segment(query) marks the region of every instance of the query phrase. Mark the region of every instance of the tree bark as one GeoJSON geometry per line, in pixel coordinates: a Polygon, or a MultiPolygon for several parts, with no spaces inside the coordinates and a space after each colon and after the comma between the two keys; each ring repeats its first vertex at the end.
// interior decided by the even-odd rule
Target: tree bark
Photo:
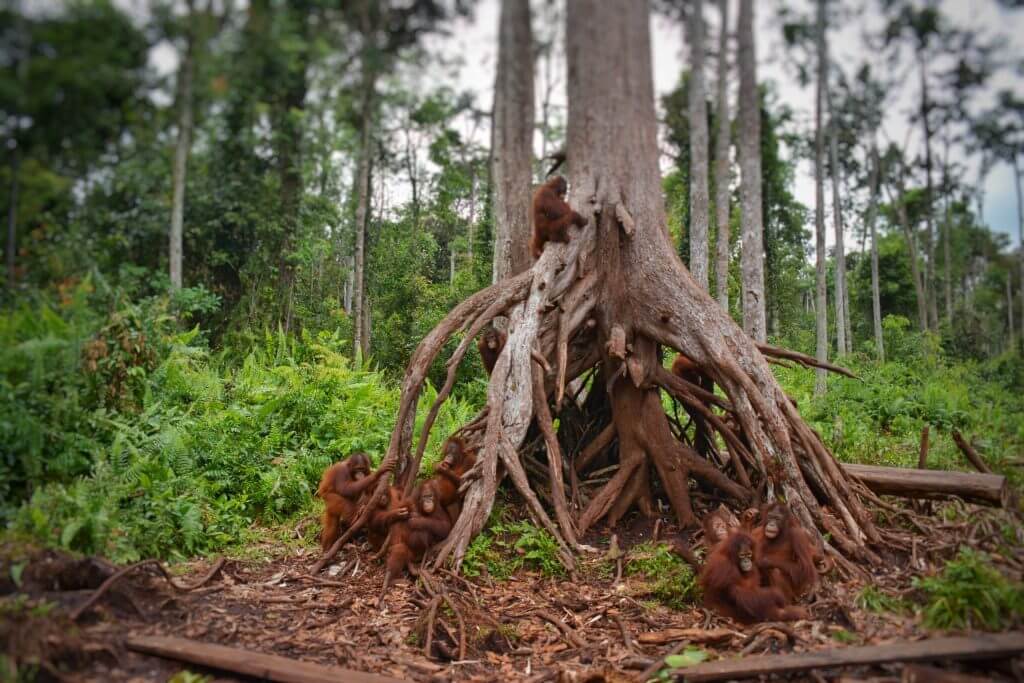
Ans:
{"type": "Polygon", "coordinates": [[[188,25],[184,55],[179,68],[177,88],[178,128],[173,167],[172,211],[169,238],[169,274],[172,288],[177,289],[181,288],[183,283],[183,219],[188,158],[190,153],[193,122],[193,87],[195,48],[195,12],[193,0],[188,0],[188,25]]]}
{"type": "MultiPolygon", "coordinates": [[[[826,362],[828,357],[827,296],[826,266],[824,173],[825,175],[823,110],[827,83],[827,60],[825,36],[826,25],[825,0],[817,0],[817,50],[818,54],[815,117],[815,190],[816,194],[815,215],[816,259],[816,292],[815,305],[816,327],[816,357],[819,362],[826,362]]],[[[819,368],[816,372],[815,395],[823,395],[827,389],[826,371],[819,368]]]]}
{"type": "Polygon", "coordinates": [[[704,68],[704,33],[703,0],[694,0],[687,9],[687,38],[690,44],[690,83],[688,98],[690,164],[689,168],[690,186],[690,270],[697,284],[709,291],[709,250],[708,243],[709,221],[708,161],[709,150],[704,68]]]}
{"type": "Polygon", "coordinates": [[[717,127],[715,151],[715,198],[717,241],[716,288],[718,302],[725,311],[729,312],[729,271],[731,250],[730,245],[730,186],[731,176],[730,149],[731,123],[728,98],[729,67],[728,44],[729,19],[728,14],[728,0],[718,0],[718,4],[721,21],[718,46],[717,79],[717,127]]]}
{"type": "Polygon", "coordinates": [[[942,187],[944,208],[942,230],[944,270],[943,280],[945,312],[948,323],[952,326],[954,321],[953,314],[952,278],[950,234],[952,229],[951,216],[951,190],[949,182],[949,142],[947,138],[945,145],[942,166],[942,187]]]}
{"type": "Polygon", "coordinates": [[[7,221],[7,237],[5,254],[6,260],[7,286],[9,290],[13,290],[17,284],[16,267],[17,237],[17,207],[19,192],[20,154],[20,148],[16,142],[11,154],[10,169],[11,176],[9,190],[9,201],[7,221]]]}
{"type": "Polygon", "coordinates": [[[495,227],[493,281],[497,282],[528,269],[532,262],[528,247],[531,228],[530,218],[534,111],[533,44],[528,0],[502,0],[499,27],[499,39],[492,133],[492,150],[493,212],[495,227]]]}
{"type": "Polygon", "coordinates": [[[826,35],[823,39],[826,65],[825,87],[827,104],[830,118],[829,137],[834,233],[835,231],[835,261],[836,265],[835,284],[835,299],[837,342],[837,355],[842,355],[849,352],[852,341],[848,339],[849,321],[846,305],[846,271],[844,237],[841,201],[841,172],[839,164],[838,143],[838,132],[831,92],[828,82],[828,48],[826,35]]]}
{"type": "Polygon", "coordinates": [[[740,0],[738,27],[739,41],[738,57],[740,76],[739,97],[741,190],[742,234],[741,266],[743,285],[743,326],[745,331],[757,341],[763,342],[767,339],[763,263],[764,259],[761,190],[760,111],[756,73],[756,54],[753,0],[740,0]]]}
{"type": "Polygon", "coordinates": [[[884,341],[881,320],[879,270],[879,259],[876,229],[877,212],[879,188],[879,156],[876,143],[872,141],[870,152],[870,196],[867,220],[870,232],[871,258],[872,315],[877,354],[880,361],[885,362],[884,341]]]}

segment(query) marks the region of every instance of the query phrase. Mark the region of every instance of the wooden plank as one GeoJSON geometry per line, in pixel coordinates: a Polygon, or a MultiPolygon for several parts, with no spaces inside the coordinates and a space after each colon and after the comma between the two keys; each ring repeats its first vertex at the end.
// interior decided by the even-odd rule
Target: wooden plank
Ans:
{"type": "Polygon", "coordinates": [[[399,683],[401,679],[305,662],[280,656],[200,642],[184,638],[164,636],[139,636],[126,639],[125,644],[127,648],[135,651],[231,672],[266,680],[284,683],[335,683],[340,680],[349,683],[399,683]]]}
{"type": "Polygon", "coordinates": [[[751,657],[711,662],[673,671],[674,675],[685,681],[711,681],[752,678],[763,675],[782,674],[850,666],[876,665],[889,663],[955,659],[991,659],[1018,655],[1024,652],[1024,631],[998,634],[980,634],[975,636],[938,638],[908,643],[904,642],[886,645],[833,649],[797,654],[751,657]]]}
{"type": "Polygon", "coordinates": [[[843,464],[844,470],[862,481],[869,489],[878,494],[893,495],[911,498],[943,498],[953,496],[975,503],[998,507],[1004,507],[1009,495],[1006,479],[1001,475],[976,473],[918,469],[852,464],[843,464]]]}

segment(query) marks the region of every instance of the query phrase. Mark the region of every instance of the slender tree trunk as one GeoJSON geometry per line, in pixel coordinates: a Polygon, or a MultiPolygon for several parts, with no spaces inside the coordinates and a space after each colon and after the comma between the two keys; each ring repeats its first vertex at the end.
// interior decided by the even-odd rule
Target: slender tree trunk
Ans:
{"type": "MultiPolygon", "coordinates": [[[[308,89],[307,74],[309,51],[304,47],[295,56],[282,85],[281,98],[275,121],[280,188],[281,222],[283,233],[278,260],[280,283],[279,291],[285,302],[283,314],[283,329],[288,332],[292,327],[295,275],[295,267],[291,259],[296,240],[300,239],[304,193],[303,164],[303,129],[294,112],[303,110],[308,89]]],[[[304,46],[307,32],[306,17],[298,10],[289,10],[297,12],[296,22],[301,27],[299,33],[304,46]]]]}
{"type": "Polygon", "coordinates": [[[9,201],[7,221],[6,262],[7,283],[8,289],[13,290],[17,284],[16,269],[17,235],[17,208],[19,192],[20,157],[20,148],[16,143],[11,152],[10,169],[11,176],[9,190],[9,201]]]}
{"type": "Polygon", "coordinates": [[[876,224],[879,188],[880,162],[876,143],[873,140],[870,152],[870,196],[867,220],[870,233],[871,259],[872,314],[874,332],[878,357],[881,362],[885,361],[884,341],[881,320],[878,242],[877,244],[876,224]]]}
{"type": "Polygon", "coordinates": [[[715,151],[715,199],[717,238],[717,255],[716,280],[717,300],[725,311],[729,312],[729,271],[731,250],[730,245],[730,182],[731,178],[730,147],[731,124],[728,97],[729,68],[728,41],[729,20],[728,13],[728,0],[718,0],[718,4],[721,21],[718,46],[717,81],[717,127],[715,151]]]}
{"type": "Polygon", "coordinates": [[[1007,322],[1007,326],[1009,345],[1009,349],[1013,350],[1016,346],[1015,337],[1015,331],[1013,307],[1012,286],[1012,270],[1008,270],[1007,274],[1006,285],[1007,322]]]}
{"type": "Polygon", "coordinates": [[[174,159],[171,221],[169,236],[169,272],[172,288],[181,288],[183,283],[183,222],[188,158],[190,153],[193,124],[193,86],[195,38],[194,19],[194,3],[190,0],[188,4],[188,19],[189,25],[185,50],[179,69],[177,86],[178,128],[174,159]]]}
{"type": "Polygon", "coordinates": [[[923,55],[919,55],[919,65],[921,96],[921,104],[920,111],[922,122],[924,141],[926,181],[926,224],[925,251],[927,260],[924,284],[928,311],[929,328],[935,331],[938,327],[937,296],[935,282],[935,242],[934,217],[934,189],[932,176],[933,162],[931,142],[933,134],[929,118],[931,108],[928,84],[923,55]]]}
{"type": "Polygon", "coordinates": [[[369,65],[364,66],[362,116],[361,124],[359,158],[357,162],[356,189],[357,201],[355,219],[354,288],[353,292],[354,354],[364,357],[368,350],[368,331],[365,326],[364,306],[365,302],[365,265],[366,231],[369,212],[371,151],[373,116],[372,110],[374,100],[375,78],[369,65]]]}
{"type": "Polygon", "coordinates": [[[528,247],[531,228],[530,215],[534,116],[533,47],[529,0],[502,0],[499,27],[498,61],[495,88],[492,141],[493,212],[495,227],[493,281],[497,282],[528,269],[532,262],[528,247]]]}
{"type": "MultiPolygon", "coordinates": [[[[816,357],[819,362],[827,362],[828,356],[827,297],[825,226],[825,205],[824,176],[825,172],[823,111],[825,104],[825,90],[827,86],[827,61],[825,35],[826,18],[825,0],[817,0],[817,50],[818,54],[815,117],[815,190],[816,194],[815,217],[816,257],[816,357]]],[[[826,372],[819,368],[816,372],[815,395],[823,395],[827,389],[826,372]]]]}
{"type": "Polygon", "coordinates": [[[756,72],[756,49],[754,31],[754,13],[753,0],[740,0],[738,27],[739,41],[738,58],[740,75],[739,98],[741,190],[742,234],[741,268],[744,294],[743,299],[743,328],[756,341],[766,342],[766,323],[763,263],[764,259],[761,190],[760,112],[756,72]]]}
{"type": "Polygon", "coordinates": [[[918,249],[913,229],[910,224],[906,206],[904,202],[905,190],[901,179],[898,187],[899,197],[894,197],[891,189],[886,188],[889,192],[890,201],[896,208],[899,222],[903,231],[908,250],[917,306],[919,328],[922,332],[928,329],[926,294],[918,258],[918,249]]]}
{"type": "Polygon", "coordinates": [[[688,97],[690,164],[690,270],[695,279],[705,290],[709,290],[709,250],[708,243],[709,221],[708,161],[709,149],[704,68],[704,33],[703,0],[694,0],[688,8],[687,27],[687,38],[690,44],[690,63],[691,75],[688,97]]]}
{"type": "MultiPolygon", "coordinates": [[[[841,203],[841,173],[839,165],[838,142],[838,133],[831,93],[826,70],[825,91],[830,118],[829,131],[829,139],[834,232],[835,232],[835,256],[836,270],[834,287],[837,340],[837,355],[843,355],[849,351],[847,332],[849,327],[846,306],[846,271],[844,237],[841,203]]],[[[826,65],[828,65],[827,33],[823,39],[826,65]]]]}
{"type": "Polygon", "coordinates": [[[1024,197],[1022,197],[1021,176],[1021,170],[1018,156],[1014,154],[1013,161],[1014,177],[1018,211],[1018,252],[1020,284],[1019,293],[1019,297],[1021,301],[1021,322],[1022,328],[1021,335],[1024,339],[1024,197]]]}

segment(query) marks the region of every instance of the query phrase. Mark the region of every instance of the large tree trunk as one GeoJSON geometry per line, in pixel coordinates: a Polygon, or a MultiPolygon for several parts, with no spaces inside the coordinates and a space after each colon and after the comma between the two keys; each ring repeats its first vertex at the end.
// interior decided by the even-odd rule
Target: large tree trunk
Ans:
{"type": "Polygon", "coordinates": [[[729,271],[731,250],[730,245],[730,186],[731,172],[730,147],[731,125],[728,97],[729,68],[728,39],[729,22],[728,13],[728,0],[717,0],[721,21],[718,46],[716,111],[717,115],[717,126],[715,150],[715,198],[717,241],[716,287],[718,302],[725,311],[729,312],[729,271]]]}
{"type": "MultiPolygon", "coordinates": [[[[838,131],[830,88],[826,71],[825,89],[830,119],[829,138],[833,212],[833,220],[835,236],[835,261],[836,265],[835,284],[835,299],[837,342],[837,354],[842,355],[849,352],[853,341],[847,338],[850,327],[846,301],[846,271],[844,237],[844,229],[841,204],[841,172],[839,164],[838,141],[838,131]]],[[[826,65],[828,62],[827,33],[824,46],[826,65]]]]}
{"type": "Polygon", "coordinates": [[[528,247],[531,228],[530,217],[534,110],[533,45],[528,0],[502,0],[499,27],[498,59],[495,86],[492,137],[493,214],[495,223],[493,281],[497,282],[528,269],[532,263],[528,247]]]}
{"type": "Polygon", "coordinates": [[[931,144],[933,134],[930,121],[930,113],[931,107],[928,83],[923,55],[919,55],[919,67],[921,94],[920,114],[922,123],[925,158],[926,188],[926,207],[925,211],[926,225],[925,241],[926,267],[924,287],[928,312],[929,329],[938,330],[937,296],[935,281],[935,242],[934,217],[934,190],[932,174],[933,167],[932,148],[931,144]]]}
{"type": "MultiPolygon", "coordinates": [[[[815,113],[815,187],[816,287],[815,307],[816,323],[816,357],[819,362],[826,362],[828,357],[827,295],[826,266],[824,175],[825,171],[823,110],[827,83],[827,60],[825,36],[825,0],[818,0],[817,11],[817,48],[818,56],[815,113]]],[[[818,368],[816,378],[815,395],[823,395],[827,389],[826,371],[818,368]]]]}
{"type": "Polygon", "coordinates": [[[870,196],[867,220],[870,233],[871,253],[871,275],[873,327],[878,357],[881,362],[885,361],[884,339],[882,330],[880,302],[879,259],[876,229],[880,169],[879,156],[876,144],[873,140],[870,151],[870,196]]]}
{"type": "MultiPolygon", "coordinates": [[[[395,427],[382,467],[395,467],[411,490],[434,420],[453,387],[460,362],[483,327],[498,316],[509,316],[508,338],[489,379],[487,408],[458,432],[477,449],[477,464],[466,478],[463,510],[434,562],[460,564],[472,538],[486,523],[499,484],[499,463],[525,501],[531,516],[556,539],[561,559],[571,571],[575,566],[573,551],[588,528],[605,517],[613,524],[634,504],[644,514],[653,514],[651,482],[655,474],[680,526],[694,524],[689,477],[738,505],[750,505],[761,489],[769,500],[780,496],[831,555],[874,560],[866,544],[880,539],[851,482],[816,434],[805,424],[769,369],[765,354],[814,365],[812,358],[755,342],[692,278],[674,250],[667,229],[659,169],[647,2],[635,0],[568,0],[569,105],[567,152],[572,161],[570,203],[590,220],[584,229],[571,228],[569,244],[550,243],[531,269],[490,286],[460,303],[418,346],[406,371],[395,427]],[[598,422],[601,435],[591,440],[596,453],[617,443],[618,467],[610,481],[587,491],[589,501],[574,515],[561,476],[563,461],[549,408],[563,406],[565,384],[593,368],[596,375],[584,406],[584,423],[598,422]],[[705,418],[727,446],[721,461],[705,458],[673,434],[662,401],[661,390],[705,418]],[[461,330],[466,331],[448,363],[448,374],[421,427],[416,448],[412,453],[416,409],[430,366],[449,338],[461,330]],[[550,473],[541,482],[550,492],[553,516],[542,506],[521,458],[533,448],[524,438],[531,423],[539,423],[550,473]],[[723,392],[716,395],[669,372],[661,365],[662,350],[680,351],[695,361],[723,392]]],[[[365,521],[370,509],[364,507],[355,522],[313,568],[317,572],[365,521]]],[[[585,451],[570,471],[584,472],[585,451]]],[[[389,484],[381,478],[376,489],[381,494],[389,484]]],[[[560,429],[570,421],[567,409],[560,420],[560,429]]]]}
{"type": "Polygon", "coordinates": [[[194,1],[187,2],[189,27],[187,32],[185,51],[179,68],[177,88],[178,127],[173,166],[173,181],[171,221],[169,235],[169,273],[172,288],[181,288],[183,283],[183,220],[188,156],[190,152],[193,123],[193,89],[195,34],[194,1]]]}
{"type": "Polygon", "coordinates": [[[690,270],[697,283],[706,290],[709,290],[708,257],[709,207],[708,176],[708,135],[704,66],[704,33],[703,0],[694,0],[687,9],[687,38],[690,44],[690,64],[691,74],[688,98],[690,164],[689,168],[690,186],[690,270]]]}
{"type": "Polygon", "coordinates": [[[739,98],[741,190],[742,236],[741,265],[743,288],[743,328],[756,341],[764,342],[767,336],[765,311],[763,227],[761,193],[760,112],[756,73],[756,55],[753,0],[740,0],[738,27],[739,48],[738,55],[740,77],[739,98]]]}

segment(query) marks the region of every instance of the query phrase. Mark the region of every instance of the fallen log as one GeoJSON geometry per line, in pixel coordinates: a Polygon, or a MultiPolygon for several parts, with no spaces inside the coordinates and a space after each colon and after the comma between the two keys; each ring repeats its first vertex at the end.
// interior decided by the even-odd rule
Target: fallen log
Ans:
{"type": "Polygon", "coordinates": [[[200,642],[184,638],[161,636],[140,636],[128,638],[124,643],[127,648],[134,651],[190,663],[265,680],[287,683],[334,683],[339,680],[351,683],[399,683],[400,679],[335,667],[325,666],[274,655],[200,642]]]}
{"type": "Polygon", "coordinates": [[[892,495],[910,498],[939,499],[954,496],[969,502],[997,507],[1006,507],[1010,495],[1005,477],[1001,475],[963,472],[928,470],[853,464],[844,464],[843,468],[847,473],[856,477],[876,494],[892,495]]]}
{"type": "Polygon", "coordinates": [[[767,675],[775,675],[851,666],[860,666],[902,662],[979,659],[994,659],[1016,656],[1024,652],[1024,633],[1013,632],[1000,634],[982,634],[966,637],[954,637],[931,639],[909,643],[822,650],[815,652],[751,657],[710,662],[674,671],[679,680],[694,681],[742,680],[767,675]]]}
{"type": "Polygon", "coordinates": [[[957,446],[968,460],[980,473],[991,474],[991,470],[982,458],[966,439],[956,430],[952,430],[952,437],[957,446]]]}

